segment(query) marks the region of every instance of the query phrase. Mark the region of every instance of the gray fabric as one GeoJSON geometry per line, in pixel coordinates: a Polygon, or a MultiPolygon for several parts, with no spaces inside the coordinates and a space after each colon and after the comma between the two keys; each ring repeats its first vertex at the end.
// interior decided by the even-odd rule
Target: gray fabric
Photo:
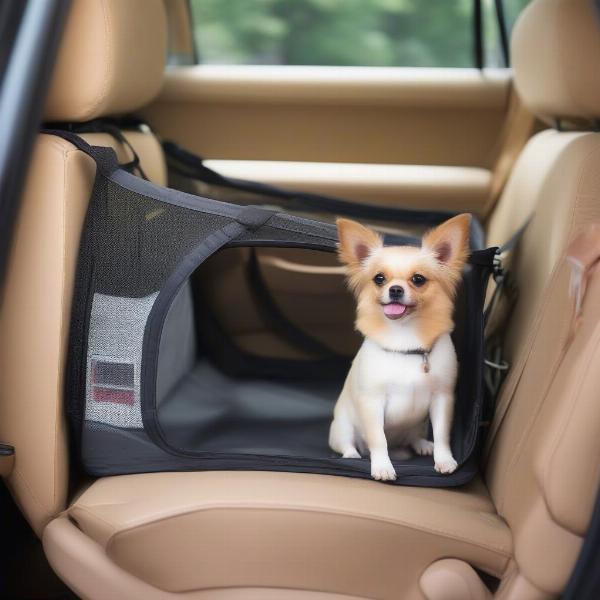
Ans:
{"type": "MultiPolygon", "coordinates": [[[[140,298],[119,297],[95,293],[93,300],[90,319],[87,362],[85,419],[124,428],[143,428],[140,401],[140,377],[143,337],[147,318],[158,293],[140,298]],[[110,402],[100,402],[92,398],[92,369],[94,361],[134,365],[134,405],[110,402]]],[[[119,386],[101,386],[115,389],[119,386]]]]}
{"type": "Polygon", "coordinates": [[[170,445],[189,451],[223,452],[314,457],[326,457],[332,454],[328,446],[328,431],[334,404],[341,389],[342,382],[239,380],[227,377],[206,361],[200,361],[159,407],[159,419],[163,433],[170,445]]]}
{"type": "Polygon", "coordinates": [[[196,339],[191,288],[188,280],[178,293],[168,311],[163,327],[159,348],[159,358],[158,362],[156,396],[157,405],[160,405],[171,391],[188,372],[192,370],[196,356],[196,339]]]}

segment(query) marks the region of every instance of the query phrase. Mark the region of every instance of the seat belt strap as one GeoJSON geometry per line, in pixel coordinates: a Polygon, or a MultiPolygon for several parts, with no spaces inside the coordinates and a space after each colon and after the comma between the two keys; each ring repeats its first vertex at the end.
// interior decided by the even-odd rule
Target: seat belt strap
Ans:
{"type": "MultiPolygon", "coordinates": [[[[92,133],[105,133],[111,136],[122,146],[127,149],[132,158],[128,162],[120,164],[121,168],[133,173],[137,172],[144,179],[149,180],[141,165],[140,159],[134,147],[122,131],[116,121],[105,119],[96,119],[82,123],[50,123],[42,132],[56,135],[60,135],[60,132],[69,133],[80,138],[81,134],[92,133]]],[[[60,136],[77,145],[72,138],[70,139],[64,135],[60,136]]]]}
{"type": "Polygon", "coordinates": [[[512,251],[518,243],[531,222],[533,218],[533,212],[503,245],[499,247],[497,251],[497,255],[502,255],[512,251]]]}

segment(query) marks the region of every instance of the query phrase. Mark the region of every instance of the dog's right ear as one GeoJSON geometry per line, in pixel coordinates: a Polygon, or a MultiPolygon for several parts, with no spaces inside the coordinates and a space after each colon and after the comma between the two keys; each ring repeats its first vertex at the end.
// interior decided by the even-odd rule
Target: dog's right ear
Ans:
{"type": "Polygon", "coordinates": [[[360,267],[365,259],[375,250],[383,246],[383,241],[380,235],[373,230],[366,227],[355,221],[338,217],[336,221],[338,231],[339,241],[338,254],[341,261],[347,265],[355,268],[360,267]]]}

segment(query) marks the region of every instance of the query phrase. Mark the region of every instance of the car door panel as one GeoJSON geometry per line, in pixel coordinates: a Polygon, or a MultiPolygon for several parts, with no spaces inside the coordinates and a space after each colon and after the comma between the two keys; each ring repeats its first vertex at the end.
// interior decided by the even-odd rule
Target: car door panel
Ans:
{"type": "Polygon", "coordinates": [[[217,66],[202,65],[169,69],[161,95],[141,114],[163,138],[175,141],[191,151],[215,162],[211,165],[225,174],[373,202],[423,208],[442,208],[482,212],[489,191],[489,171],[497,157],[498,143],[508,105],[510,79],[508,70],[331,67],[217,66]],[[262,165],[245,161],[271,161],[262,165]]]}

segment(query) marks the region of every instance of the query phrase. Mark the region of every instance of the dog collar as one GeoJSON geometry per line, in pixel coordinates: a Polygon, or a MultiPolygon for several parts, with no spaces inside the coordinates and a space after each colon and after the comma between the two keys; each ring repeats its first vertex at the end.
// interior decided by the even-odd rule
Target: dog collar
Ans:
{"type": "Polygon", "coordinates": [[[423,365],[422,363],[424,373],[429,373],[430,369],[430,365],[429,356],[432,349],[417,348],[404,350],[400,350],[392,349],[381,346],[382,349],[387,352],[405,355],[416,355],[422,357],[423,365]]]}

